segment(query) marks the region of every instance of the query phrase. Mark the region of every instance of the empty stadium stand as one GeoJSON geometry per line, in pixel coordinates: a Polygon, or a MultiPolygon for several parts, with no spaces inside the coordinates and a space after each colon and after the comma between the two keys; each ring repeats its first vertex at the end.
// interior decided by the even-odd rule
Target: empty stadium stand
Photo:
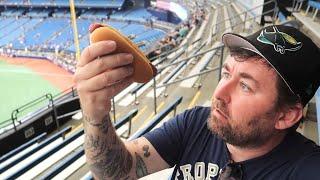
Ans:
{"type": "MultiPolygon", "coordinates": [[[[69,7],[69,1],[61,0],[32,0],[28,1],[20,0],[4,0],[0,2],[1,5],[17,5],[24,6],[43,7],[43,6],[50,7],[69,7]]],[[[97,8],[101,7],[106,8],[122,8],[123,4],[124,4],[125,0],[75,0],[75,6],[78,7],[90,7],[97,8]]]]}
{"type": "MultiPolygon", "coordinates": [[[[83,128],[64,138],[61,138],[62,134],[64,136],[65,132],[70,130],[72,127],[67,127],[54,135],[48,139],[39,143],[27,150],[20,151],[26,147],[30,144],[34,144],[36,140],[38,140],[45,135],[42,135],[22,146],[16,149],[1,157],[0,176],[1,179],[14,178],[27,178],[40,177],[45,179],[48,178],[52,178],[62,172],[66,167],[70,165],[76,160],[82,156],[84,156],[83,144],[84,136],[84,132],[83,128]],[[59,163],[55,163],[60,159],[61,159],[59,163]]],[[[135,109],[131,111],[121,119],[118,120],[114,125],[115,129],[119,130],[122,127],[127,124],[129,125],[126,127],[127,131],[120,134],[128,133],[130,136],[131,125],[131,121],[133,117],[137,114],[138,110],[135,109]]],[[[162,113],[162,116],[160,120],[171,111],[174,110],[181,101],[181,98],[173,104],[169,106],[167,111],[162,113]]]]}
{"type": "MultiPolygon", "coordinates": [[[[57,49],[61,51],[65,49],[69,51],[75,51],[73,43],[73,36],[70,24],[70,22],[64,18],[55,18],[37,19],[21,18],[16,20],[8,26],[3,29],[0,39],[0,46],[4,47],[11,44],[13,49],[27,49],[31,51],[40,49],[50,51],[54,51],[57,49]],[[69,49],[65,47],[69,45],[69,49]]],[[[145,42],[144,50],[151,45],[156,41],[164,36],[164,31],[156,29],[151,29],[143,25],[139,24],[129,24],[122,22],[108,22],[106,23],[118,29],[127,36],[131,35],[135,35],[135,38],[132,40],[136,43],[145,42]]],[[[80,43],[81,50],[89,44],[88,38],[85,38],[88,33],[88,27],[94,21],[90,20],[80,19],[78,23],[80,43]]]]}

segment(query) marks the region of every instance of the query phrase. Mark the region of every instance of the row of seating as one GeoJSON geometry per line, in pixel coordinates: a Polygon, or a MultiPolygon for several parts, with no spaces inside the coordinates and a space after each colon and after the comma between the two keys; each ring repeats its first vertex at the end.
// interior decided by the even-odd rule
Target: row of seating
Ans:
{"type": "MultiPolygon", "coordinates": [[[[109,18],[114,20],[129,21],[147,22],[151,19],[158,19],[152,15],[148,10],[144,8],[138,7],[139,8],[135,8],[128,10],[122,10],[100,9],[78,9],[76,12],[83,18],[88,18],[95,19],[99,18],[101,19],[105,19],[109,18]]],[[[37,18],[43,17],[43,18],[51,16],[57,18],[68,18],[70,17],[70,13],[69,8],[59,9],[32,9],[30,10],[24,9],[8,8],[8,9],[2,12],[1,13],[2,16],[7,17],[39,17],[37,18]]]]}
{"type": "MultiPolygon", "coordinates": [[[[21,0],[2,0],[4,1],[0,1],[0,4],[7,5],[33,5],[45,6],[43,5],[52,6],[69,6],[69,1],[63,0],[27,0],[29,1],[21,0]]],[[[75,6],[80,6],[91,7],[89,6],[95,7],[114,8],[121,8],[123,5],[125,1],[126,0],[75,0],[75,6]]]]}
{"type": "Polygon", "coordinates": [[[152,14],[148,12],[145,8],[135,8],[128,11],[119,11],[111,15],[110,18],[124,20],[129,20],[141,21],[145,21],[151,18],[152,18],[152,14]]]}
{"type": "MultiPolygon", "coordinates": [[[[25,18],[16,19],[12,18],[3,18],[3,27],[1,23],[0,46],[5,46],[11,44],[13,49],[22,49],[26,48],[31,49],[36,49],[40,47],[44,49],[61,50],[75,51],[73,43],[73,34],[70,21],[63,18],[31,18],[33,19],[25,18]],[[5,24],[9,24],[6,27],[5,24]]],[[[108,24],[118,29],[127,36],[134,35],[133,42],[138,43],[144,41],[145,47],[144,45],[141,50],[145,50],[156,41],[164,36],[165,32],[161,30],[147,28],[146,26],[138,24],[118,22],[110,22],[108,24]]],[[[89,25],[95,21],[88,19],[78,19],[77,23],[81,49],[89,45],[88,36],[87,38],[89,25]]]]}
{"type": "Polygon", "coordinates": [[[306,14],[309,12],[310,8],[314,8],[314,14],[312,15],[313,19],[312,17],[313,21],[317,15],[318,12],[320,8],[320,2],[316,1],[313,1],[309,0],[308,2],[308,6],[306,12],[306,14]]]}

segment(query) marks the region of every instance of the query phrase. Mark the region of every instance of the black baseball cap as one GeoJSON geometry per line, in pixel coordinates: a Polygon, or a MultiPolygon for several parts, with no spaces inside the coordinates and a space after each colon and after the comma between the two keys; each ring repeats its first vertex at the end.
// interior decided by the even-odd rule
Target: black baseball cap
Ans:
{"type": "Polygon", "coordinates": [[[320,83],[320,50],[312,40],[296,28],[282,25],[271,25],[273,26],[268,26],[249,36],[245,37],[232,33],[227,33],[222,36],[222,39],[225,45],[230,48],[243,48],[254,52],[263,57],[276,71],[286,84],[292,93],[299,96],[304,107],[314,95],[318,88],[320,83]]]}

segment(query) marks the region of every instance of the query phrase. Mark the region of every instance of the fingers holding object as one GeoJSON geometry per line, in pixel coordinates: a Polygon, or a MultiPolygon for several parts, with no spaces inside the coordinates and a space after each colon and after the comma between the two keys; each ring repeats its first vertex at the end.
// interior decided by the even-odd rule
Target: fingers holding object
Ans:
{"type": "Polygon", "coordinates": [[[77,89],[78,87],[78,91],[96,91],[113,85],[116,83],[120,82],[126,78],[129,77],[131,78],[131,76],[133,72],[133,67],[131,66],[123,66],[125,67],[121,67],[107,71],[93,77],[78,84],[77,89]]]}
{"type": "Polygon", "coordinates": [[[92,78],[93,77],[106,71],[113,69],[131,64],[133,61],[133,57],[131,54],[123,53],[118,53],[120,54],[109,55],[101,57],[98,59],[91,62],[90,62],[83,67],[78,67],[76,75],[76,80],[79,81],[92,78]]]}
{"type": "Polygon", "coordinates": [[[92,44],[84,49],[81,54],[80,60],[79,60],[77,65],[78,67],[82,67],[84,66],[95,59],[101,56],[103,56],[112,53],[116,48],[116,43],[113,41],[101,41],[92,44]]]}
{"type": "Polygon", "coordinates": [[[133,82],[131,78],[128,77],[119,82],[118,82],[113,85],[100,90],[98,90],[93,92],[89,92],[84,96],[80,99],[81,103],[85,107],[86,114],[93,115],[98,113],[96,112],[104,112],[108,111],[105,108],[109,106],[110,108],[110,99],[117,95],[120,92],[127,87],[133,82]]]}

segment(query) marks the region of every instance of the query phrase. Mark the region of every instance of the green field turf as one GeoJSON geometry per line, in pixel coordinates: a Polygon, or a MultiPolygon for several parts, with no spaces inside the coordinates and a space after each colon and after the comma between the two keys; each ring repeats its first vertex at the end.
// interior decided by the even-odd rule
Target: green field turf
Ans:
{"type": "MultiPolygon", "coordinates": [[[[52,84],[28,68],[15,65],[8,64],[0,59],[0,98],[1,102],[0,109],[0,129],[4,124],[1,125],[1,122],[5,121],[11,118],[11,112],[16,109],[27,103],[44,95],[48,93],[55,95],[61,91],[58,88],[53,86],[52,84]]],[[[18,117],[29,113],[35,110],[40,106],[48,101],[45,101],[34,106],[30,108],[18,115],[18,117]]]]}

